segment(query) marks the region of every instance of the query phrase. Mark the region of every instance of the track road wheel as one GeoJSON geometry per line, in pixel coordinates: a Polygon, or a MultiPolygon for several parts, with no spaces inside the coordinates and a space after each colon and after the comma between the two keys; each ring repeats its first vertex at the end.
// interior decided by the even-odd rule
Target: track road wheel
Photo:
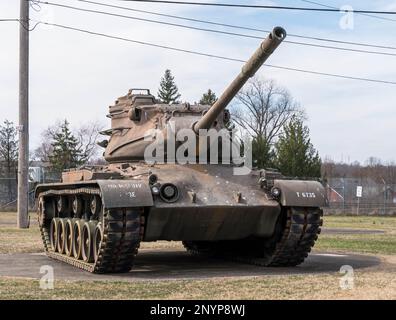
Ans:
{"type": "Polygon", "coordinates": [[[82,234],[83,228],[85,221],[80,219],[78,219],[74,222],[73,227],[73,237],[72,239],[73,257],[77,259],[81,259],[82,257],[82,234]]]}
{"type": "Polygon", "coordinates": [[[96,225],[93,242],[93,247],[94,261],[97,261],[99,254],[100,254],[101,246],[103,239],[103,234],[102,225],[103,224],[99,223],[96,225]]]}
{"type": "Polygon", "coordinates": [[[93,247],[96,223],[92,221],[89,221],[84,224],[82,231],[82,255],[83,261],[88,262],[93,262],[94,258],[93,247]]]}
{"type": "Polygon", "coordinates": [[[64,219],[60,218],[58,221],[57,226],[58,224],[57,233],[57,248],[59,253],[64,254],[65,252],[65,245],[66,239],[65,235],[66,229],[66,219],[64,219]]]}
{"type": "Polygon", "coordinates": [[[51,249],[55,252],[57,252],[58,251],[57,246],[58,239],[57,241],[58,233],[58,223],[60,219],[58,218],[54,218],[51,220],[50,229],[50,239],[51,249]]]}
{"type": "Polygon", "coordinates": [[[68,218],[70,219],[66,219],[65,234],[65,252],[68,257],[69,255],[69,257],[73,255],[73,227],[76,220],[77,219],[72,219],[68,218]]]}
{"type": "Polygon", "coordinates": [[[40,228],[44,225],[45,215],[45,205],[44,198],[42,197],[40,197],[38,201],[37,208],[38,217],[38,221],[40,228]]]}

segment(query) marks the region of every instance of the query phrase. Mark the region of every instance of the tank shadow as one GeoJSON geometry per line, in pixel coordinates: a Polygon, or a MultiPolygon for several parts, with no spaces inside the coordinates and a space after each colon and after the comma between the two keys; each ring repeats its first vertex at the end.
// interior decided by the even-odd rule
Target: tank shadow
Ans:
{"type": "Polygon", "coordinates": [[[351,254],[312,253],[301,266],[290,268],[268,268],[217,259],[192,256],[183,250],[141,250],[138,255],[133,270],[128,273],[120,274],[92,274],[61,262],[49,258],[42,253],[38,254],[0,254],[0,277],[18,277],[39,279],[44,275],[40,273],[40,268],[45,265],[53,266],[55,279],[64,280],[90,281],[97,280],[122,281],[157,280],[200,279],[220,277],[225,278],[271,275],[288,275],[311,274],[334,272],[339,272],[341,266],[349,265],[355,269],[363,269],[377,266],[381,264],[381,259],[374,256],[351,254]]]}
{"type": "Polygon", "coordinates": [[[359,269],[373,267],[380,264],[381,260],[374,256],[355,255],[347,254],[313,253],[309,255],[305,262],[299,266],[295,267],[277,268],[268,268],[219,259],[194,256],[182,251],[147,251],[145,252],[140,252],[136,259],[136,263],[134,268],[130,273],[121,275],[125,277],[140,278],[163,279],[175,278],[179,279],[194,278],[229,277],[254,276],[266,275],[299,274],[333,272],[338,272],[343,265],[350,265],[355,269],[359,269]]]}

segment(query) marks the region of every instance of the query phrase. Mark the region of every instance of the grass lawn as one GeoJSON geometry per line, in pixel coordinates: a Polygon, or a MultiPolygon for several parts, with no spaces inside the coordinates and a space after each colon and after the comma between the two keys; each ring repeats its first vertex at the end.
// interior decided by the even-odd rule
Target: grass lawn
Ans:
{"type": "Polygon", "coordinates": [[[329,228],[342,228],[371,229],[392,231],[396,232],[396,216],[383,216],[385,217],[377,216],[324,216],[324,225],[329,228]]]}
{"type": "Polygon", "coordinates": [[[324,233],[319,236],[319,239],[315,245],[315,250],[326,251],[337,251],[394,255],[396,254],[396,217],[360,216],[362,217],[350,216],[324,216],[324,227],[331,228],[361,229],[366,230],[381,230],[385,233],[363,234],[328,234],[324,233]]]}

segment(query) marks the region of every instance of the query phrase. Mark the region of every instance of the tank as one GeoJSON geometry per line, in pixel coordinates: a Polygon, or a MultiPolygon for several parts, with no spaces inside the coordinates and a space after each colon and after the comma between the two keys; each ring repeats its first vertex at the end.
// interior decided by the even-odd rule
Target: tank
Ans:
{"type": "MultiPolygon", "coordinates": [[[[224,161],[224,156],[215,156],[218,163],[180,163],[175,160],[177,152],[169,146],[179,147],[184,142],[173,138],[187,128],[197,139],[192,157],[198,158],[214,145],[206,143],[202,132],[208,129],[217,132],[229,128],[230,114],[225,108],[246,82],[261,66],[286,37],[286,31],[280,27],[275,27],[213,106],[194,104],[162,104],[146,89],[130,89],[128,94],[117,99],[114,105],[110,106],[108,116],[111,120],[111,129],[101,132],[106,138],[98,144],[105,148],[104,157],[108,164],[100,166],[85,166],[62,173],[62,182],[38,185],[35,194],[37,202],[39,224],[42,236],[44,249],[48,256],[90,272],[99,273],[128,272],[133,265],[140,243],[159,240],[182,241],[187,251],[193,254],[217,257],[263,266],[296,266],[304,261],[318,237],[322,223],[322,207],[327,204],[325,189],[320,182],[285,178],[279,171],[252,169],[246,175],[234,174],[238,164],[224,161]],[[161,151],[148,152],[154,145],[164,148],[163,161],[147,161],[147,154],[158,156],[161,151]]],[[[219,143],[218,150],[224,150],[224,144],[219,143]]]]}

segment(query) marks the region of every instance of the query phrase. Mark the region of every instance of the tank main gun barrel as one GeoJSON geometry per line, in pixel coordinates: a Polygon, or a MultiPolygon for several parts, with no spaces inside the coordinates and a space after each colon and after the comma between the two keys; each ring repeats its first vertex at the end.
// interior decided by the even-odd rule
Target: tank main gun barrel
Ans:
{"type": "Polygon", "coordinates": [[[275,27],[273,30],[263,42],[253,55],[246,63],[243,67],[240,73],[227,88],[220,97],[199,121],[194,124],[194,131],[198,134],[200,129],[209,129],[215,120],[219,115],[227,106],[247,81],[254,76],[257,71],[285,38],[286,36],[286,31],[281,27],[275,27]]]}

